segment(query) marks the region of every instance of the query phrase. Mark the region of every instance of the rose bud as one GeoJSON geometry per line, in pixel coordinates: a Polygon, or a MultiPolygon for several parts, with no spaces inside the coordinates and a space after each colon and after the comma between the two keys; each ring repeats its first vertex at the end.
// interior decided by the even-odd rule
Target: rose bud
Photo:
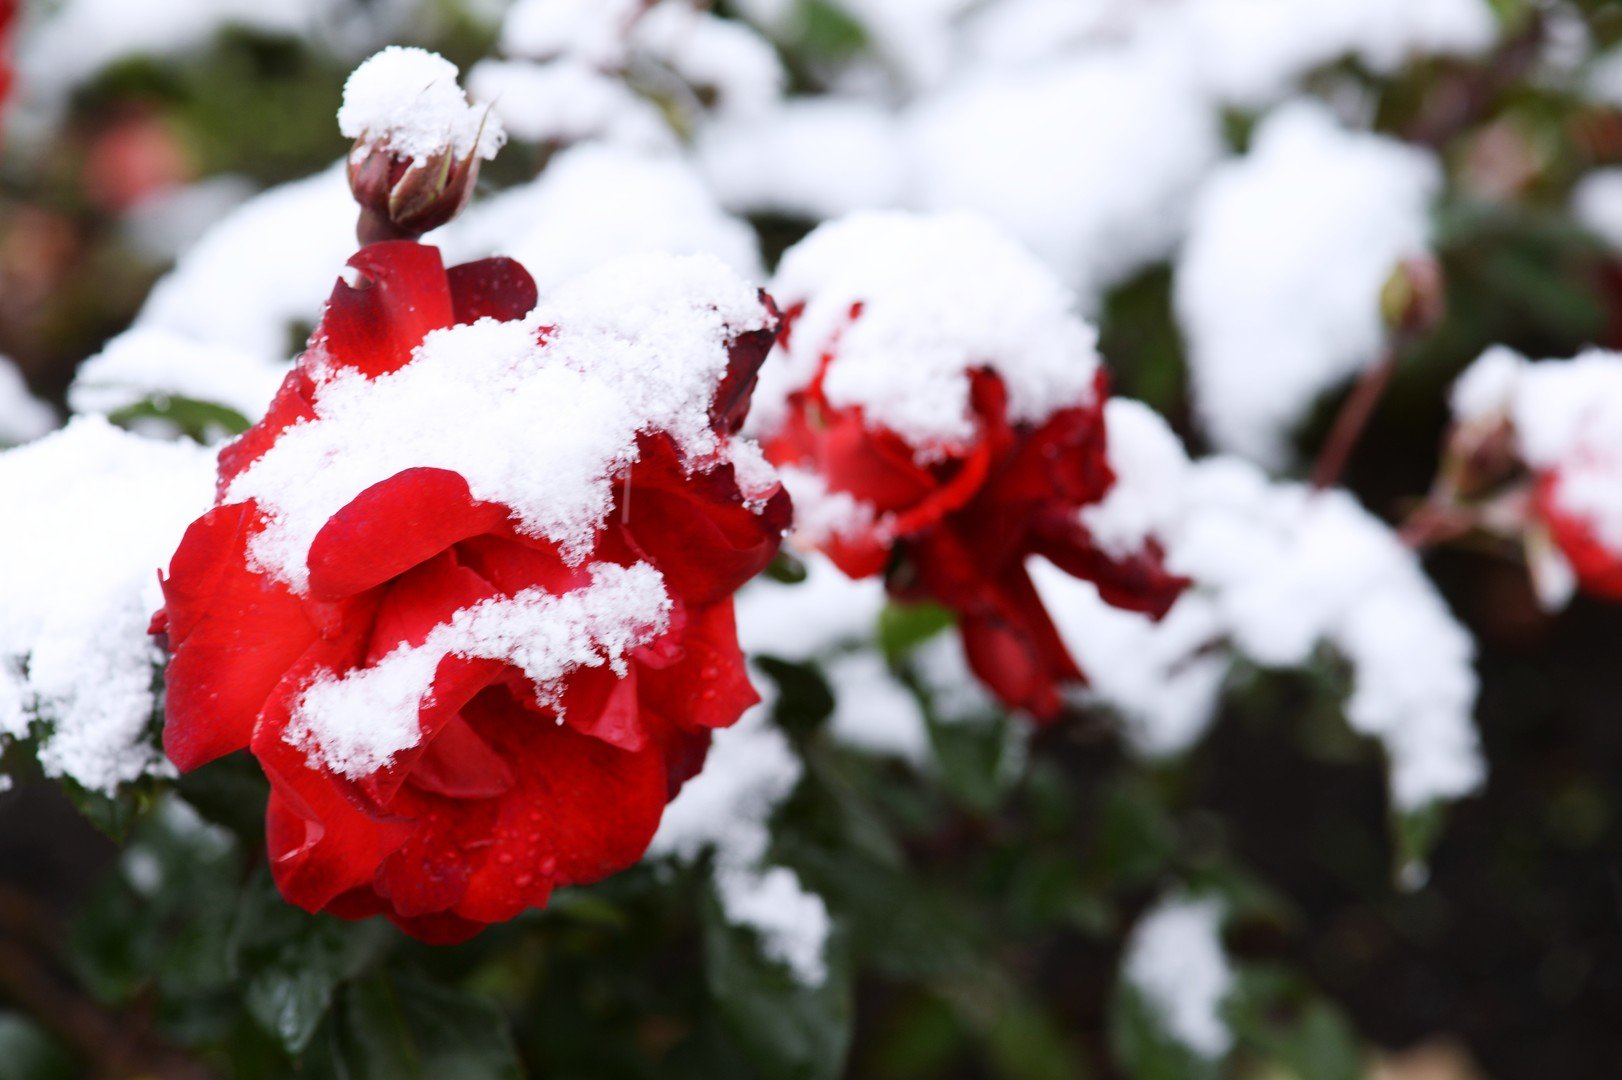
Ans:
{"type": "Polygon", "coordinates": [[[506,139],[499,122],[487,109],[470,104],[457,82],[457,67],[435,54],[416,48],[389,47],[362,64],[348,79],[338,117],[341,133],[356,139],[347,160],[348,181],[362,212],[356,233],[362,243],[416,238],[452,219],[470,200],[482,160],[491,159],[506,139]]]}
{"type": "Polygon", "coordinates": [[[1441,265],[1433,256],[1423,255],[1403,260],[1382,287],[1380,302],[1383,319],[1391,330],[1410,340],[1427,334],[1442,322],[1446,313],[1446,281],[1441,265]]]}

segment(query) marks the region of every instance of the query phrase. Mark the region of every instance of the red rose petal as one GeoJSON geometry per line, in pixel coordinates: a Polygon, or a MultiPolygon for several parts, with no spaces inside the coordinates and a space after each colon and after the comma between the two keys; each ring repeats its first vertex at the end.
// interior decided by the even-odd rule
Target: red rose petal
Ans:
{"type": "Polygon", "coordinates": [[[466,481],[456,472],[432,468],[409,468],[368,488],[340,510],[319,530],[308,553],[311,595],[335,599],[361,592],[407,571],[459,541],[503,526],[508,512],[498,504],[473,500],[466,481]]]}
{"type": "Polygon", "coordinates": [[[260,709],[288,669],[317,638],[317,630],[306,616],[303,603],[284,586],[248,569],[246,549],[258,513],[250,503],[213,509],[189,527],[171,561],[169,576],[163,580],[168,641],[173,656],[166,678],[164,744],[166,753],[179,769],[187,771],[248,745],[260,709]]]}
{"type": "Polygon", "coordinates": [[[696,730],[723,728],[735,723],[745,710],[761,699],[750,681],[738,640],[731,598],[696,611],[689,610],[689,622],[681,639],[684,654],[680,662],[662,669],[644,671],[641,680],[641,696],[651,709],[681,726],[696,730]]]}
{"type": "Polygon", "coordinates": [[[504,920],[544,900],[554,886],[592,883],[635,864],[643,856],[662,815],[668,789],[662,755],[654,744],[637,753],[621,750],[562,725],[537,724],[494,691],[480,696],[465,710],[471,723],[512,766],[517,783],[500,801],[501,811],[489,849],[456,910],[466,918],[489,922],[504,920]]]}
{"type": "Polygon", "coordinates": [[[396,370],[405,365],[428,332],[452,325],[456,321],[449,285],[438,248],[409,241],[387,241],[366,246],[349,259],[348,264],[362,274],[358,287],[341,280],[334,287],[321,323],[312,340],[321,344],[331,362],[376,377],[396,370]]]}
{"type": "Polygon", "coordinates": [[[446,273],[457,323],[470,323],[487,317],[505,321],[521,318],[534,308],[538,300],[538,291],[533,278],[525,268],[515,260],[504,257],[495,257],[451,267],[446,273]]]}

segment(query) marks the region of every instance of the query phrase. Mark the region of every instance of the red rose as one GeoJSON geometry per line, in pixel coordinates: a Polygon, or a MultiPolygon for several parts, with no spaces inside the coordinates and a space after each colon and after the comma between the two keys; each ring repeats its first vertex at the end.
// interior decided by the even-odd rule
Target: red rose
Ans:
{"type": "Polygon", "coordinates": [[[1158,616],[1169,608],[1185,582],[1166,573],[1156,548],[1120,559],[1105,554],[1082,523],[1081,509],[1100,500],[1112,484],[1103,414],[1107,379],[1093,364],[1091,339],[1046,274],[983,225],[962,219],[877,215],[826,226],[785,257],[779,299],[793,305],[786,311],[775,374],[795,370],[778,416],[765,422],[763,445],[769,460],[810,491],[795,495],[805,535],[852,578],[884,573],[889,592],[900,600],[935,600],[956,613],[971,668],[1004,703],[1046,720],[1061,711],[1060,685],[1082,680],[1031,583],[1025,564],[1035,554],[1097,585],[1108,603],[1158,616]],[[1037,408],[1027,399],[1014,408],[1006,375],[1014,358],[975,353],[1003,335],[1052,338],[1037,347],[1065,352],[1029,361],[1049,368],[1020,388],[1065,396],[1037,408]],[[990,309],[999,290],[1011,291],[1025,318],[990,309]],[[833,401],[828,384],[838,364],[845,364],[843,399],[833,401]],[[799,339],[810,305],[821,306],[810,341],[799,339]],[[887,324],[854,347],[852,341],[875,316],[887,324]],[[904,435],[874,413],[889,413],[913,429],[904,435]],[[950,406],[954,375],[967,407],[950,406]]]}
{"type": "MultiPolygon", "coordinates": [[[[1533,499],[1534,513],[1545,525],[1553,542],[1569,565],[1581,591],[1602,599],[1622,601],[1622,550],[1602,539],[1596,522],[1589,515],[1573,511],[1562,497],[1562,486],[1569,481],[1563,472],[1553,471],[1538,475],[1533,499]]],[[[1622,474],[1612,469],[1611,485],[1622,483],[1622,474]]]]}
{"type": "MultiPolygon", "coordinates": [[[[350,260],[361,281],[336,286],[319,328],[263,420],[220,454],[220,504],[189,528],[164,579],[165,607],[154,621],[170,645],[164,748],[183,771],[248,746],[272,782],[266,832],[272,869],[284,896],[302,908],[355,918],[382,913],[419,939],[449,943],[546,901],[555,886],[596,881],[640,859],[671,796],[701,766],[712,729],[729,725],[755,700],[736,641],[730,594],[772,558],[789,511],[781,488],[746,491],[733,464],[738,407],[770,342],[774,316],[750,293],[745,325],[719,325],[714,310],[697,307],[708,333],[693,354],[719,358],[696,378],[713,393],[666,428],[635,427],[612,475],[595,477],[576,440],[547,432],[580,413],[586,434],[624,411],[602,379],[582,370],[581,333],[523,318],[537,300],[530,275],[509,259],[443,269],[437,249],[403,241],[370,245],[350,260]],[[502,453],[458,471],[411,458],[469,452],[450,439],[376,421],[454,348],[503,346],[522,345],[510,370],[483,353],[467,353],[470,384],[494,371],[490,444],[502,453]],[[567,535],[533,517],[553,508],[532,498],[579,468],[584,502],[567,535]],[[393,456],[401,466],[308,521],[311,506],[368,478],[393,456]],[[579,393],[530,416],[518,395],[552,393],[552,383],[579,393]],[[531,494],[491,498],[492,476],[531,494]],[[350,459],[320,441],[348,431],[350,459]],[[308,446],[318,464],[287,474],[308,446]],[[514,421],[521,446],[499,441],[514,421]]],[[[663,354],[609,331],[630,357],[651,352],[650,379],[671,368],[663,354]]],[[[460,407],[454,369],[424,420],[460,407]]],[[[479,413],[460,432],[480,447],[479,413]]]]}

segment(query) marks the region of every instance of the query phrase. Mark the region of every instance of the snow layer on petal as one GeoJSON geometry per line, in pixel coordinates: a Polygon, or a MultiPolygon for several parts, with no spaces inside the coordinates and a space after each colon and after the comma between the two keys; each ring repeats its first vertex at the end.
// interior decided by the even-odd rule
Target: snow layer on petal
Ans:
{"type": "Polygon", "coordinates": [[[1015,242],[986,221],[966,214],[926,215],[869,212],[820,227],[785,255],[769,289],[784,311],[803,305],[785,349],[777,349],[762,371],[752,424],[765,431],[780,421],[788,395],[806,385],[817,373],[823,356],[837,341],[837,354],[825,370],[823,390],[832,407],[861,407],[867,420],[897,433],[925,457],[974,437],[976,430],[970,407],[971,371],[988,368],[1000,376],[1008,391],[1011,420],[1036,424],[1061,408],[1090,403],[1098,362],[1095,331],[1074,313],[1072,296],[1015,242]],[[853,306],[860,305],[860,317],[851,321],[853,306]]]}
{"type": "Polygon", "coordinates": [[[1159,1021],[1166,1034],[1205,1059],[1220,1059],[1231,1049],[1235,1038],[1221,1014],[1225,1002],[1235,988],[1236,978],[1221,942],[1221,928],[1224,912],[1219,900],[1178,897],[1162,900],[1139,920],[1127,941],[1122,970],[1125,981],[1140,994],[1159,1021]]]}
{"type": "Polygon", "coordinates": [[[48,732],[38,752],[47,775],[68,777],[90,789],[111,792],[118,784],[167,768],[160,750],[146,737],[157,707],[152,680],[163,655],[146,631],[152,612],[163,606],[156,576],[188,524],[211,504],[214,478],[213,453],[192,443],[154,441],[116,429],[99,417],[82,417],[59,432],[0,455],[0,505],[27,527],[0,530],[0,563],[12,569],[0,590],[0,733],[16,738],[26,735],[30,718],[46,722],[48,732]]]}
{"type": "Polygon", "coordinates": [[[448,657],[499,660],[520,669],[535,685],[539,704],[555,705],[564,678],[579,668],[608,666],[623,674],[626,654],[666,631],[672,603],[659,572],[648,563],[627,567],[600,563],[589,566],[590,583],[556,596],[543,589],[525,589],[510,597],[490,599],[456,612],[447,622],[437,623],[420,645],[399,647],[362,670],[319,673],[296,703],[283,740],[309,754],[310,763],[356,779],[372,774],[420,741],[419,711],[432,690],[440,663],[448,657]]]}
{"type": "Polygon", "coordinates": [[[729,364],[729,340],[770,325],[757,291],[712,257],[649,255],[622,258],[555,290],[525,320],[485,321],[431,332],[405,367],[373,380],[353,369],[340,369],[322,382],[314,419],[296,424],[230,485],[227,502],[255,500],[270,520],[249,547],[256,565],[301,592],[307,587],[309,545],[333,514],[371,486],[412,467],[453,471],[466,480],[474,499],[506,505],[525,532],[555,542],[573,559],[588,554],[612,502],[616,480],[636,457],[638,434],[660,432],[672,435],[690,463],[719,464],[721,447],[709,420],[709,406],[729,364]]]}
{"type": "Polygon", "coordinates": [[[1277,467],[1287,461],[1292,431],[1322,395],[1376,361],[1386,336],[1380,305],[1381,289],[1402,260],[1426,252],[1430,241],[1429,206],[1440,189],[1441,171],[1429,153],[1381,137],[1347,131],[1322,107],[1302,102],[1281,108],[1258,128],[1249,154],[1222,167],[1197,199],[1188,239],[1176,267],[1175,308],[1187,342],[1196,409],[1216,446],[1277,467]]]}

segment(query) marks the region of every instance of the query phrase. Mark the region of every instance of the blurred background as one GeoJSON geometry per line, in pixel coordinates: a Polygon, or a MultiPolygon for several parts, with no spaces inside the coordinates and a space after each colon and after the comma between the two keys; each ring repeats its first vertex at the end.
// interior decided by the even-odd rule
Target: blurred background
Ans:
{"type": "MultiPolygon", "coordinates": [[[[482,75],[514,142],[485,172],[481,201],[556,180],[520,218],[537,224],[531,266],[691,215],[691,197],[720,223],[685,245],[738,244],[761,273],[819,221],[870,206],[972,209],[996,218],[1046,260],[1097,323],[1117,393],[1144,401],[1170,420],[1193,454],[1236,447],[1198,391],[1199,304],[1178,299],[1211,176],[1244,159],[1270,114],[1306,100],[1343,128],[1419,149],[1432,164],[1425,247],[1440,267],[1445,316],[1402,345],[1394,375],[1343,478],[1375,517],[1401,523],[1432,487],[1448,425],[1447,386],[1490,344],[1548,358],[1622,344],[1622,170],[1622,3],[1523,0],[1282,4],[1121,0],[1060,5],[939,0],[736,0],[706,10],[749,36],[750,46],[685,52],[655,39],[593,57],[550,44],[498,0],[302,0],[266,10],[224,0],[34,0],[20,13],[0,172],[0,345],[27,387],[0,399],[0,436],[21,443],[64,415],[77,369],[135,321],[157,282],[259,194],[325,171],[347,150],[332,119],[347,72],[383,43],[421,44],[482,75]],[[608,181],[562,194],[561,162],[585,148],[624,150],[682,175],[651,195],[608,181]]],[[[826,738],[836,690],[812,665],[772,663],[780,723],[806,762],[806,779],[779,811],[773,849],[834,909],[851,989],[843,1004],[802,1000],[741,963],[719,987],[714,966],[728,936],[698,900],[672,898],[669,869],[642,868],[491,935],[476,952],[387,944],[419,976],[473,986],[507,1011],[528,1070],[544,1076],[822,1075],[806,1062],[847,1044],[850,1077],[1268,1076],[1414,1078],[1615,1076],[1622,1042],[1622,608],[1579,596],[1559,612],[1540,607],[1517,549],[1474,541],[1429,551],[1424,566],[1476,643],[1486,787],[1426,822],[1395,820],[1379,751],[1344,725],[1345,665],[1329,654],[1303,670],[1236,669],[1209,733],[1186,755],[1146,761],[1124,747],[1103,707],[1011,751],[1003,725],[936,734],[931,770],[826,738]],[[1210,883],[1230,902],[1225,942],[1244,984],[1234,1052],[1218,1065],[1168,1050],[1117,988],[1125,933],[1169,879],[1210,883]],[[1410,845],[1430,850],[1422,888],[1393,880],[1410,845]],[[740,1023],[776,1043],[782,1063],[737,1034],[740,1023]]],[[[0,1076],[323,1075],[225,1005],[232,979],[251,969],[240,913],[268,908],[251,809],[258,781],[248,771],[183,782],[181,794],[224,830],[206,843],[127,802],[70,797],[35,775],[0,797],[0,1076]],[[145,892],[130,852],[169,862],[145,892]]],[[[238,292],[252,319],[289,295],[266,269],[304,240],[259,230],[207,262],[222,325],[238,292]]],[[[1363,358],[1310,384],[1267,464],[1275,476],[1306,476],[1363,358]]],[[[317,313],[280,320],[274,356],[292,356],[317,313]]],[[[1305,179],[1300,198],[1334,217],[1333,189],[1305,179]]],[[[1332,247],[1307,255],[1307,268],[1339,259],[1332,247]]],[[[299,287],[322,297],[332,272],[299,287]]],[[[161,405],[181,429],[202,421],[161,405]]]]}

